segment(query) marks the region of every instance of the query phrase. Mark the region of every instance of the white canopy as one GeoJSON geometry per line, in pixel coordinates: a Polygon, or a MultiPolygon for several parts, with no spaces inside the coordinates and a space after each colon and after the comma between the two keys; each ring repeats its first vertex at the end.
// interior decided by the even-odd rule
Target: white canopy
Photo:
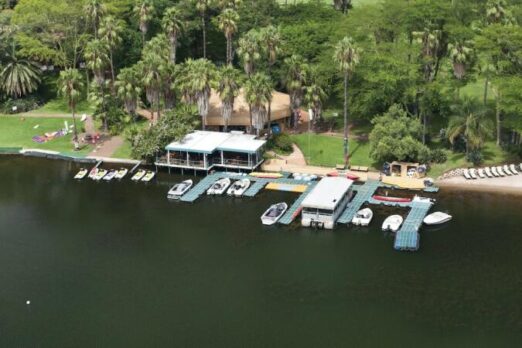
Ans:
{"type": "Polygon", "coordinates": [[[353,181],[342,177],[326,177],[321,180],[302,202],[301,206],[306,208],[332,210],[335,209],[338,202],[342,200],[343,197],[353,184],[353,181]]]}

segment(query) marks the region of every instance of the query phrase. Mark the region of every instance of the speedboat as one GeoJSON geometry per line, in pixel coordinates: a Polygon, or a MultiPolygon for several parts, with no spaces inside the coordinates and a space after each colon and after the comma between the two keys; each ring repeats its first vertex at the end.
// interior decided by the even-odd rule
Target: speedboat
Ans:
{"type": "Polygon", "coordinates": [[[480,167],[477,171],[479,177],[482,178],[486,178],[486,176],[483,169],[481,168],[480,167]]]}
{"type": "Polygon", "coordinates": [[[192,187],[193,183],[193,181],[189,179],[175,185],[168,191],[167,199],[179,199],[192,187]]]}
{"type": "Polygon", "coordinates": [[[228,178],[223,178],[218,180],[212,184],[210,188],[207,190],[207,194],[210,195],[222,195],[228,188],[231,184],[231,180],[227,177],[228,178]]]}
{"type": "Polygon", "coordinates": [[[500,175],[498,172],[496,167],[491,167],[491,171],[492,173],[495,177],[499,177],[500,175]]]}
{"type": "Polygon", "coordinates": [[[79,172],[74,176],[74,179],[76,179],[80,180],[84,178],[88,174],[88,170],[84,168],[81,168],[79,172]]]}
{"type": "Polygon", "coordinates": [[[271,206],[264,213],[261,217],[261,220],[264,225],[272,225],[274,224],[281,218],[288,208],[288,206],[286,203],[282,202],[283,203],[278,203],[271,206]]]}
{"type": "Polygon", "coordinates": [[[117,172],[115,176],[115,178],[119,180],[124,178],[127,174],[128,173],[128,169],[121,167],[117,172]]]}
{"type": "Polygon", "coordinates": [[[485,167],[487,168],[484,168],[484,171],[486,175],[488,178],[492,178],[493,176],[493,175],[490,168],[489,167],[485,167]]]}
{"type": "Polygon", "coordinates": [[[373,217],[373,213],[371,209],[367,208],[358,211],[352,220],[352,223],[357,226],[368,226],[371,221],[373,217]]]}
{"type": "Polygon", "coordinates": [[[503,177],[506,176],[506,175],[503,170],[501,166],[497,166],[496,168],[498,173],[499,173],[499,175],[503,177]]]}
{"type": "Polygon", "coordinates": [[[512,163],[509,167],[511,172],[515,175],[519,174],[518,173],[518,172],[515,165],[513,164],[512,163]]]}
{"type": "Polygon", "coordinates": [[[477,177],[475,169],[471,168],[469,171],[469,173],[472,179],[477,179],[477,177]]]}
{"type": "Polygon", "coordinates": [[[104,181],[111,181],[116,175],[117,171],[116,170],[112,170],[108,172],[103,178],[104,181]]]}
{"type": "Polygon", "coordinates": [[[145,176],[146,172],[145,170],[141,169],[140,169],[132,176],[131,180],[134,181],[139,181],[145,176]]]}
{"type": "Polygon", "coordinates": [[[399,215],[391,215],[385,219],[382,225],[382,230],[385,231],[397,232],[402,224],[403,222],[403,217],[399,215]]]}
{"type": "Polygon", "coordinates": [[[100,181],[108,172],[107,170],[103,169],[98,169],[97,173],[96,174],[93,179],[96,181],[100,181]]]}
{"type": "Polygon", "coordinates": [[[240,179],[242,180],[235,181],[230,187],[227,192],[228,195],[233,195],[237,197],[239,197],[243,195],[245,191],[249,188],[250,184],[251,183],[249,179],[240,179]]]}
{"type": "Polygon", "coordinates": [[[435,225],[442,224],[451,220],[452,216],[448,214],[441,212],[436,212],[426,216],[423,221],[426,225],[435,225]]]}
{"type": "Polygon", "coordinates": [[[156,175],[155,172],[148,170],[145,175],[142,177],[141,181],[146,182],[150,182],[155,176],[156,175]]]}
{"type": "Polygon", "coordinates": [[[504,165],[503,168],[504,172],[508,175],[510,176],[514,174],[512,173],[507,165],[504,165]]]}
{"type": "Polygon", "coordinates": [[[88,176],[89,178],[94,180],[94,178],[98,171],[98,168],[97,167],[93,167],[90,171],[88,176]]]}
{"type": "Polygon", "coordinates": [[[435,202],[435,199],[430,198],[426,197],[423,197],[415,195],[413,199],[412,198],[412,202],[429,203],[431,204],[435,202]]]}
{"type": "Polygon", "coordinates": [[[465,178],[465,179],[470,180],[473,178],[471,177],[468,169],[464,169],[463,174],[465,178]]]}

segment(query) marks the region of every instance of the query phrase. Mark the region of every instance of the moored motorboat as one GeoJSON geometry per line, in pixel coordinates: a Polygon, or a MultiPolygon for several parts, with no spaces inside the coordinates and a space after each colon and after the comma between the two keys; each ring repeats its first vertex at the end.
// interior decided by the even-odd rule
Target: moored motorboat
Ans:
{"type": "Polygon", "coordinates": [[[452,218],[452,216],[443,212],[435,212],[433,213],[428,215],[424,218],[423,222],[427,225],[436,225],[444,223],[450,221],[452,218]]]}
{"type": "Polygon", "coordinates": [[[261,220],[264,225],[272,225],[274,224],[281,218],[288,208],[287,204],[283,202],[272,205],[268,208],[261,217],[261,220]]]}
{"type": "Polygon", "coordinates": [[[117,171],[115,170],[110,170],[103,178],[104,181],[111,181],[116,175],[117,171]]]}
{"type": "Polygon", "coordinates": [[[145,175],[142,177],[141,181],[146,182],[150,182],[155,176],[157,174],[153,171],[149,171],[151,170],[147,171],[145,175]]]}
{"type": "Polygon", "coordinates": [[[189,179],[175,185],[168,191],[167,199],[179,199],[192,187],[193,183],[193,181],[189,179]]]}
{"type": "Polygon", "coordinates": [[[357,226],[368,226],[371,221],[373,217],[373,211],[369,208],[365,208],[363,209],[358,211],[352,220],[352,224],[356,225],[357,226]]]}
{"type": "Polygon", "coordinates": [[[88,174],[88,170],[84,168],[81,168],[78,172],[74,177],[74,179],[80,180],[84,178],[88,174]]]}
{"type": "Polygon", "coordinates": [[[399,215],[391,215],[385,219],[382,225],[382,230],[385,231],[397,232],[402,224],[403,222],[403,217],[399,215]]]}
{"type": "Polygon", "coordinates": [[[210,188],[207,190],[207,194],[210,195],[220,195],[224,193],[228,188],[231,184],[231,180],[227,177],[228,178],[223,178],[218,180],[212,184],[210,188]]]}
{"type": "Polygon", "coordinates": [[[139,169],[131,178],[132,181],[139,181],[145,176],[146,172],[147,171],[143,169],[139,169]]]}
{"type": "Polygon", "coordinates": [[[107,170],[103,169],[98,169],[97,173],[96,174],[93,178],[93,180],[98,181],[100,181],[108,172],[107,170]]]}
{"type": "Polygon", "coordinates": [[[249,179],[240,179],[242,180],[235,181],[230,187],[227,192],[228,195],[233,195],[237,197],[239,197],[243,195],[245,191],[249,188],[250,184],[251,183],[249,179]]]}
{"type": "Polygon", "coordinates": [[[411,198],[393,197],[388,196],[374,195],[372,198],[379,201],[391,202],[404,203],[408,203],[412,201],[412,199],[411,198]]]}
{"type": "Polygon", "coordinates": [[[128,171],[128,169],[121,167],[117,172],[115,176],[115,179],[121,180],[122,179],[127,175],[128,171]]]}
{"type": "Polygon", "coordinates": [[[88,176],[90,179],[94,179],[94,178],[98,171],[98,168],[97,167],[93,167],[90,171],[88,176]]]}

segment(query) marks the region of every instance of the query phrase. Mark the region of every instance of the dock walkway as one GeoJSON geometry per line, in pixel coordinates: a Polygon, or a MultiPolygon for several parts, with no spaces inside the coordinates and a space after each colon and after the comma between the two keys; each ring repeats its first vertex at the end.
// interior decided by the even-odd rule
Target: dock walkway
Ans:
{"type": "Polygon", "coordinates": [[[429,202],[417,202],[415,201],[410,204],[411,210],[408,215],[401,228],[396,234],[394,245],[394,249],[401,251],[416,251],[419,247],[420,237],[418,232],[423,222],[423,220],[433,203],[429,202]]]}
{"type": "Polygon", "coordinates": [[[316,186],[317,182],[309,182],[307,183],[308,187],[299,197],[281,218],[278,222],[281,224],[288,225],[292,223],[298,215],[301,208],[301,204],[311,190],[316,186]]]}
{"type": "Polygon", "coordinates": [[[339,218],[337,223],[345,224],[350,223],[355,215],[360,209],[362,205],[370,201],[371,198],[379,187],[381,182],[375,181],[368,181],[361,186],[353,186],[353,190],[356,191],[356,194],[352,201],[349,203],[339,218]]]}

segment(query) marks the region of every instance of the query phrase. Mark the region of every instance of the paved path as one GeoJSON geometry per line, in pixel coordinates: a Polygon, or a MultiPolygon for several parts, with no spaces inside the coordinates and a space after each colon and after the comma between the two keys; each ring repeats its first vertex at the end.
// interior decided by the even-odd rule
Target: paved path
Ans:
{"type": "Polygon", "coordinates": [[[306,166],[306,160],[304,155],[297,145],[296,144],[292,144],[293,152],[290,154],[286,156],[278,156],[282,158],[281,159],[285,160],[288,165],[306,166]]]}
{"type": "Polygon", "coordinates": [[[112,136],[101,142],[101,143],[97,144],[95,148],[88,156],[107,157],[111,157],[118,148],[122,146],[124,142],[124,138],[120,136],[112,136]]]}

